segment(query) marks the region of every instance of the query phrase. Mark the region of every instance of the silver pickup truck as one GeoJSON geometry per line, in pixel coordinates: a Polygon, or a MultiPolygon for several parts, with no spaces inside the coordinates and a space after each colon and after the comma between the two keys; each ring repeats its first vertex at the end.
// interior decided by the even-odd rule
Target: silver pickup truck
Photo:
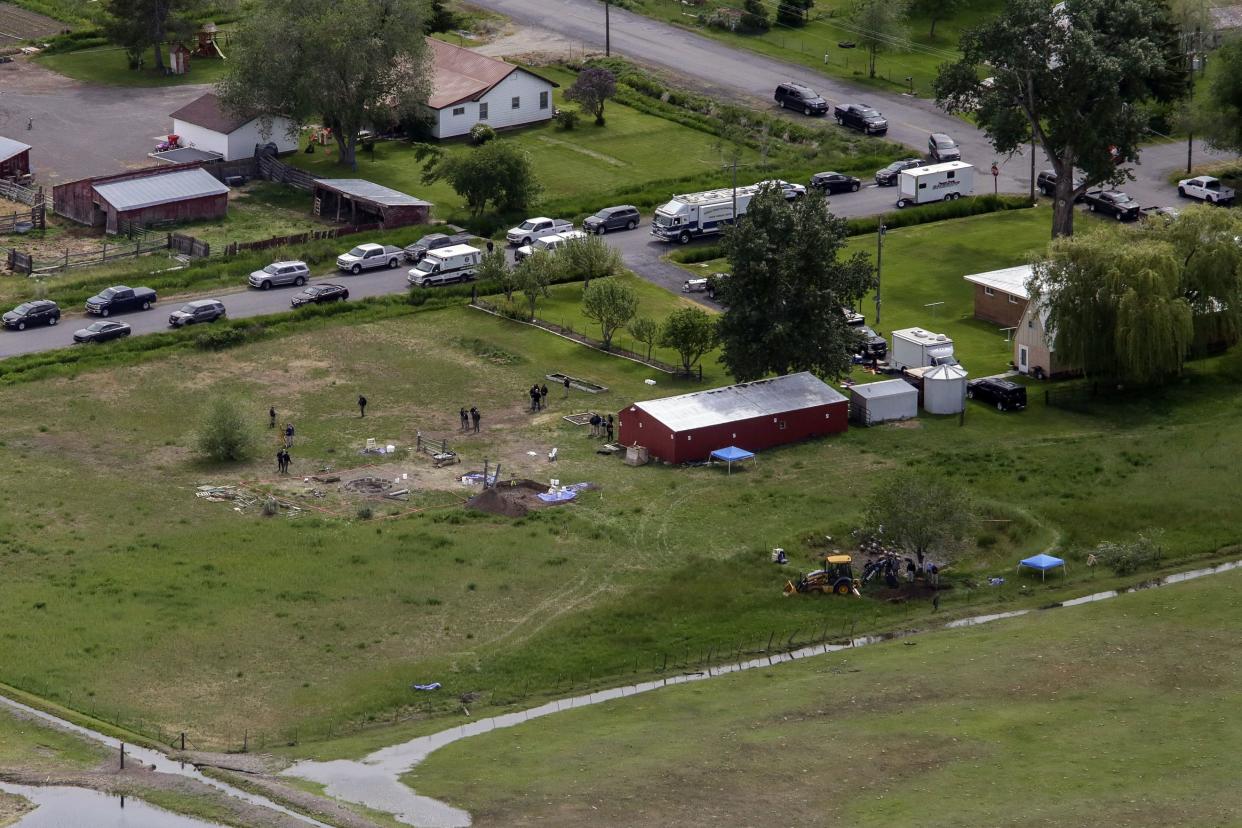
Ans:
{"type": "Polygon", "coordinates": [[[391,269],[397,267],[405,256],[402,248],[394,246],[371,243],[365,243],[357,246],[346,253],[338,256],[336,263],[339,269],[356,275],[362,271],[386,267],[391,269]]]}

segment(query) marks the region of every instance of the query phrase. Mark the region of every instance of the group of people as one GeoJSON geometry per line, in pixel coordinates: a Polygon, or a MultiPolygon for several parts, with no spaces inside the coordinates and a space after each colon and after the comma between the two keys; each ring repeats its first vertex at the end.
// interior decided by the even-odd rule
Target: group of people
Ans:
{"type": "Polygon", "coordinates": [[[589,422],[591,426],[590,437],[605,437],[610,443],[614,437],[615,421],[612,413],[605,416],[592,412],[589,422]]]}
{"type": "Polygon", "coordinates": [[[278,473],[283,474],[288,474],[291,458],[289,451],[282,446],[277,452],[276,456],[278,467],[278,473]]]}
{"type": "Polygon", "coordinates": [[[530,412],[538,412],[545,408],[548,394],[548,388],[546,384],[533,384],[528,392],[531,402],[530,412]]]}
{"type": "Polygon", "coordinates": [[[477,407],[472,407],[468,410],[464,407],[460,408],[459,412],[460,420],[460,429],[463,433],[471,431],[478,434],[480,430],[481,415],[477,407]]]}
{"type": "MultiPolygon", "coordinates": [[[[291,460],[289,450],[293,445],[295,437],[295,429],[292,422],[286,422],[282,431],[277,434],[283,436],[282,444],[276,455],[279,474],[288,474],[291,460]]],[[[278,414],[274,406],[270,406],[268,412],[269,420],[268,427],[273,430],[277,429],[278,414]]],[[[365,410],[368,402],[365,396],[359,395],[357,402],[361,417],[365,417],[365,410]]],[[[478,430],[477,412],[476,411],[475,430],[478,430]]]]}
{"type": "Polygon", "coordinates": [[[864,567],[863,580],[867,581],[879,574],[889,588],[897,588],[902,574],[907,583],[913,584],[921,571],[925,585],[938,589],[940,567],[921,553],[917,554],[917,561],[910,557],[901,558],[893,552],[886,552],[879,557],[869,560],[864,567]]]}

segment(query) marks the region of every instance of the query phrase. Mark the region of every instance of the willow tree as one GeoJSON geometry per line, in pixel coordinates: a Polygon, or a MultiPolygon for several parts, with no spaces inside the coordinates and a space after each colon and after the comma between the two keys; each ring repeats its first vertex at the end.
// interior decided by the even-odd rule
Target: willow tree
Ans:
{"type": "Polygon", "coordinates": [[[1198,206],[1184,210],[1174,221],[1155,226],[1148,231],[1151,236],[1170,245],[1181,268],[1181,293],[1190,305],[1194,318],[1196,348],[1203,349],[1215,344],[1234,344],[1242,333],[1242,243],[1242,217],[1235,212],[1214,207],[1198,206]]]}
{"type": "Polygon", "coordinates": [[[1047,328],[1059,358],[1091,375],[1142,385],[1157,384],[1179,374],[1194,337],[1193,310],[1183,291],[1183,268],[1172,243],[1131,234],[1094,233],[1084,237],[1059,239],[1051,245],[1047,258],[1035,266],[1032,301],[1047,307],[1047,328]]]}
{"type": "Polygon", "coordinates": [[[256,6],[234,37],[228,73],[217,88],[223,102],[232,112],[260,112],[264,117],[283,116],[298,124],[320,121],[332,130],[339,152],[338,163],[355,169],[358,131],[366,127],[400,122],[415,114],[428,97],[432,72],[423,32],[427,11],[422,0],[268,0],[256,6]]]}

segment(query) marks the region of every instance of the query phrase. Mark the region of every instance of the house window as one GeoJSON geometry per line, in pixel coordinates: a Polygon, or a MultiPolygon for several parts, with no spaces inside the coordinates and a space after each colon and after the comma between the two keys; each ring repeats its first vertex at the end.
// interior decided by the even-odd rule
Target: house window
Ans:
{"type": "Polygon", "coordinates": [[[489,106],[487,102],[481,102],[479,105],[479,114],[478,116],[480,121],[484,121],[488,119],[488,106],[489,106]]]}
{"type": "Polygon", "coordinates": [[[955,177],[955,171],[949,171],[946,175],[947,180],[948,179],[954,179],[955,177]]]}
{"type": "Polygon", "coordinates": [[[785,430],[786,428],[786,422],[782,420],[783,421],[779,421],[779,427],[778,425],[779,430],[785,430]]]}
{"type": "Polygon", "coordinates": [[[452,116],[460,116],[465,114],[465,107],[455,107],[452,111],[452,116]]]}
{"type": "Polygon", "coordinates": [[[1033,328],[1033,320],[1028,320],[1028,328],[1034,329],[1033,328]]]}
{"type": "Polygon", "coordinates": [[[549,105],[549,92],[545,91],[541,91],[539,99],[539,107],[542,111],[548,109],[549,105]]]}
{"type": "Polygon", "coordinates": [[[1008,295],[1008,299],[1009,303],[1014,304],[1018,304],[1019,300],[1016,296],[1012,295],[1008,295]]]}
{"type": "Polygon", "coordinates": [[[994,296],[994,289],[985,286],[983,289],[984,295],[989,297],[994,296]]]}
{"type": "Polygon", "coordinates": [[[516,96],[511,99],[511,108],[517,110],[515,109],[520,109],[521,103],[521,98],[516,96]]]}

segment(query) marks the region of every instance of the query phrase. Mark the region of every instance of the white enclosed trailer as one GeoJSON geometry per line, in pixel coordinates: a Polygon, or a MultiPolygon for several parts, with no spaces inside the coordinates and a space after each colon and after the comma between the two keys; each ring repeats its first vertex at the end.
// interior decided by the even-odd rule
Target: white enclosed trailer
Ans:
{"type": "Polygon", "coordinates": [[[902,171],[899,175],[899,197],[896,203],[897,208],[956,199],[973,193],[974,167],[961,161],[954,161],[924,166],[902,171]]]}
{"type": "Polygon", "coordinates": [[[892,331],[893,342],[889,357],[890,362],[896,369],[917,368],[928,366],[957,364],[952,341],[949,337],[919,328],[909,328],[892,331]]]}

